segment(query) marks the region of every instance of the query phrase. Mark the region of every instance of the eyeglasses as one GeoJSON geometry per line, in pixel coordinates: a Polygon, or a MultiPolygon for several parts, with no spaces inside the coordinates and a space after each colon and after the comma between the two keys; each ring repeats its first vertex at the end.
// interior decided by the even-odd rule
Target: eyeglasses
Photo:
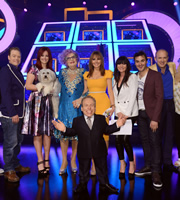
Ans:
{"type": "Polygon", "coordinates": [[[75,56],[71,56],[73,57],[66,57],[66,59],[67,61],[72,59],[76,59],[78,57],[75,56]]]}

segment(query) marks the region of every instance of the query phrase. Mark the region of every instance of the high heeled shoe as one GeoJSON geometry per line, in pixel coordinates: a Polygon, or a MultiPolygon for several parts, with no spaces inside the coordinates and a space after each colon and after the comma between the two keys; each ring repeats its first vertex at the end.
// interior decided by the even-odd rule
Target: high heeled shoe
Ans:
{"type": "MultiPolygon", "coordinates": [[[[38,169],[38,176],[41,177],[46,175],[47,173],[46,169],[45,168],[41,170],[38,169]]],[[[37,162],[37,166],[41,164],[44,164],[44,161],[39,161],[41,162],[37,162]]]]}
{"type": "MultiPolygon", "coordinates": [[[[50,165],[49,167],[44,167],[47,172],[48,174],[50,170],[50,165]]],[[[44,165],[45,163],[45,162],[49,162],[49,160],[44,160],[44,165]]]]}
{"type": "Polygon", "coordinates": [[[72,174],[73,172],[74,174],[77,173],[78,169],[77,167],[75,168],[73,168],[71,167],[72,174]]]}
{"type": "Polygon", "coordinates": [[[67,174],[67,167],[64,169],[60,169],[59,171],[59,175],[63,175],[67,174]]]}
{"type": "Polygon", "coordinates": [[[136,173],[128,173],[128,179],[130,180],[134,180],[135,174],[136,173]]]}

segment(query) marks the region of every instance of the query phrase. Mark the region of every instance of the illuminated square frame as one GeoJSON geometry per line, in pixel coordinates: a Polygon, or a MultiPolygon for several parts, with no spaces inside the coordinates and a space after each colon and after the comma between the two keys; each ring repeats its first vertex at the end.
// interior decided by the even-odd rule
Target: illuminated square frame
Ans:
{"type": "Polygon", "coordinates": [[[95,43],[90,43],[76,44],[72,44],[72,49],[76,51],[76,48],[79,46],[84,46],[82,47],[87,46],[93,46],[97,47],[97,45],[104,44],[108,46],[108,58],[109,64],[108,62],[109,70],[114,71],[114,67],[113,56],[113,50],[112,43],[108,43],[104,42],[103,43],[95,42],[97,43],[93,42],[95,43]]]}
{"type": "MultiPolygon", "coordinates": [[[[143,29],[122,29],[121,32],[121,39],[124,40],[128,40],[123,38],[124,34],[123,36],[124,32],[125,31],[141,31],[142,34],[141,39],[142,41],[143,39],[143,29]]],[[[134,41],[136,39],[131,39],[131,41],[134,41]]],[[[138,40],[140,40],[139,38],[138,40]]]]}
{"type": "Polygon", "coordinates": [[[146,20],[112,20],[111,22],[112,26],[113,42],[131,43],[132,43],[132,40],[121,40],[117,38],[117,34],[116,23],[119,22],[141,22],[144,29],[144,32],[147,38],[148,39],[141,39],[143,40],[135,39],[134,38],[133,43],[137,42],[137,43],[141,42],[141,44],[143,43],[152,42],[152,38],[147,25],[146,20]]]}
{"type": "MultiPolygon", "coordinates": [[[[107,36],[107,40],[98,40],[98,44],[100,41],[101,43],[106,42],[104,43],[108,42],[112,42],[111,29],[111,25],[109,20],[104,20],[102,21],[78,21],[76,27],[74,37],[73,43],[84,43],[84,40],[78,40],[78,38],[80,30],[80,26],[83,24],[94,23],[98,24],[99,23],[106,23],[107,36]]],[[[96,40],[92,40],[90,41],[86,40],[86,43],[94,43],[95,41],[96,40]]]]}
{"type": "Polygon", "coordinates": [[[48,44],[50,43],[46,44],[48,43],[41,45],[33,45],[24,64],[21,70],[21,71],[23,74],[26,70],[29,64],[30,62],[31,64],[31,59],[33,55],[35,50],[37,49],[35,48],[39,48],[43,46],[51,48],[52,47],[61,47],[63,46],[67,49],[71,48],[71,44],[48,44]]]}
{"type": "Polygon", "coordinates": [[[44,22],[37,37],[36,38],[36,39],[34,43],[36,45],[45,45],[51,43],[56,43],[60,44],[64,43],[62,44],[68,43],[72,43],[73,35],[75,27],[75,22],[46,22],[45,24],[44,22]],[[40,39],[42,36],[42,35],[45,31],[46,26],[49,25],[53,26],[54,25],[59,25],[62,24],[71,24],[70,30],[69,32],[69,36],[67,41],[47,41],[49,42],[45,41],[47,42],[44,41],[40,41],[40,39]]]}
{"type": "Polygon", "coordinates": [[[156,50],[155,46],[153,42],[148,42],[144,43],[138,42],[140,43],[134,42],[130,42],[132,43],[114,43],[114,60],[115,58],[114,63],[115,63],[117,59],[118,59],[120,55],[119,54],[118,46],[123,45],[128,45],[126,46],[134,45],[138,45],[136,46],[140,45],[142,46],[143,45],[149,45],[153,55],[155,57],[156,50]]]}
{"type": "MultiPolygon", "coordinates": [[[[63,40],[61,41],[65,41],[65,31],[45,31],[44,34],[44,41],[47,42],[55,42],[53,41],[46,41],[46,34],[49,33],[63,33],[63,40]]],[[[60,41],[55,41],[58,42],[60,41]]]]}

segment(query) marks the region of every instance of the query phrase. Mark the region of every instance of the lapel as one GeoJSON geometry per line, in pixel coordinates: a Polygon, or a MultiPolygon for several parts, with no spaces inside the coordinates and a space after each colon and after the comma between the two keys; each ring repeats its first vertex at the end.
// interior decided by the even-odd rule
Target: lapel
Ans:
{"type": "Polygon", "coordinates": [[[147,86],[149,81],[151,81],[151,70],[150,68],[147,74],[147,75],[144,86],[144,92],[146,87],[147,86]]]}
{"type": "Polygon", "coordinates": [[[7,65],[10,71],[17,80],[22,86],[24,88],[25,88],[23,74],[22,76],[18,76],[20,75],[8,64],[7,65]]]}

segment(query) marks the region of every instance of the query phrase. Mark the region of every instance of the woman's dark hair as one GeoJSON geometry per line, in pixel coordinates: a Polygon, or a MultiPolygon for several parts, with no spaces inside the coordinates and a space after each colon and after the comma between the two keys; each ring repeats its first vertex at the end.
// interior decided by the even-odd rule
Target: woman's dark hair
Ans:
{"type": "Polygon", "coordinates": [[[104,76],[105,75],[104,60],[103,56],[102,56],[101,52],[97,51],[96,51],[92,52],[92,53],[89,60],[89,75],[88,73],[87,77],[91,77],[94,71],[94,67],[92,63],[92,61],[94,57],[95,56],[100,58],[101,62],[100,69],[99,69],[101,73],[101,76],[104,76]]]}
{"type": "Polygon", "coordinates": [[[41,63],[40,58],[45,51],[47,51],[48,52],[49,60],[47,64],[47,69],[49,69],[53,71],[54,71],[52,68],[52,55],[50,49],[47,47],[41,47],[38,51],[37,56],[37,60],[36,64],[35,64],[38,69],[41,70],[42,68],[42,67],[41,63]]]}
{"type": "Polygon", "coordinates": [[[127,86],[127,81],[128,81],[130,74],[131,76],[130,69],[131,71],[131,66],[129,61],[127,57],[126,56],[123,56],[119,57],[116,61],[116,66],[114,72],[114,77],[116,82],[118,83],[121,75],[117,67],[118,64],[126,64],[127,66],[125,73],[124,80],[124,82],[127,86]]]}

